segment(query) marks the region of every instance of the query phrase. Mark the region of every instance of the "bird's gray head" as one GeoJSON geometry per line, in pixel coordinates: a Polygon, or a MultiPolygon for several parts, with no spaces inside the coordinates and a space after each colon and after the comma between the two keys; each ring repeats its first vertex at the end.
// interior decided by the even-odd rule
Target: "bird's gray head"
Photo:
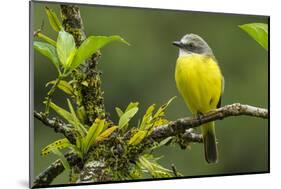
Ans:
{"type": "Polygon", "coordinates": [[[213,56],[213,53],[211,49],[207,43],[199,36],[195,34],[186,34],[185,37],[184,35],[180,41],[174,41],[173,44],[174,45],[178,47],[179,47],[180,51],[179,56],[188,55],[193,53],[200,54],[208,55],[213,56]]]}

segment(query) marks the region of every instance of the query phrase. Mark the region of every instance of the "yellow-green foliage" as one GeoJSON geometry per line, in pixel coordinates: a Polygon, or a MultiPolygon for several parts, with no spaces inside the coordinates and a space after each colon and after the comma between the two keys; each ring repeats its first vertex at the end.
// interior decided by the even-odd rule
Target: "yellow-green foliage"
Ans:
{"type": "Polygon", "coordinates": [[[48,17],[49,22],[52,28],[57,32],[59,32],[62,28],[63,30],[62,25],[59,20],[55,12],[51,9],[47,7],[45,7],[45,10],[48,17]]]}
{"type": "Polygon", "coordinates": [[[163,167],[156,162],[157,160],[157,158],[155,158],[151,155],[144,155],[139,157],[137,164],[142,170],[148,171],[149,174],[154,178],[161,178],[170,177],[174,176],[171,174],[174,173],[170,170],[163,167]]]}
{"type": "Polygon", "coordinates": [[[45,156],[49,154],[55,149],[61,150],[62,149],[70,147],[71,144],[69,142],[66,138],[61,139],[57,140],[43,148],[41,152],[42,156],[45,156]]]}
{"type": "Polygon", "coordinates": [[[133,134],[128,143],[130,145],[136,145],[140,143],[143,139],[153,131],[153,127],[155,127],[169,123],[168,122],[168,120],[164,118],[165,114],[165,112],[170,103],[176,98],[174,97],[168,101],[168,102],[163,105],[157,110],[155,114],[154,113],[154,112],[156,105],[154,104],[148,107],[144,116],[143,117],[141,122],[138,128],[136,133],[133,134]]]}
{"type": "MultiPolygon", "coordinates": [[[[124,111],[116,106],[116,111],[119,117],[118,126],[106,121],[105,116],[95,117],[89,122],[89,108],[82,104],[76,87],[77,82],[81,82],[80,84],[85,87],[96,86],[98,82],[93,85],[93,81],[74,78],[69,81],[66,79],[71,73],[78,72],[77,68],[100,49],[114,41],[118,41],[130,45],[124,39],[119,36],[91,36],[84,40],[79,47],[76,47],[74,38],[75,32],[71,34],[65,31],[62,25],[54,11],[46,7],[46,11],[51,27],[57,32],[57,39],[56,41],[43,34],[38,29],[36,37],[46,42],[34,41],[34,48],[40,53],[49,59],[55,66],[58,71],[58,76],[56,80],[50,82],[45,86],[53,85],[46,99],[46,107],[45,116],[49,113],[48,109],[51,108],[62,118],[66,120],[69,124],[70,129],[72,129],[76,143],[72,144],[65,138],[53,142],[42,149],[42,155],[45,156],[51,153],[57,154],[67,170],[71,167],[68,163],[61,150],[67,148],[78,155],[83,161],[90,157],[94,158],[104,155],[108,158],[106,161],[108,165],[116,167],[116,161],[121,171],[116,173],[112,172],[113,175],[128,177],[129,158],[135,156],[134,150],[142,150],[143,146],[137,146],[142,140],[152,132],[153,128],[162,125],[167,124],[168,120],[164,118],[167,107],[174,98],[170,99],[167,103],[163,105],[156,111],[156,104],[149,106],[138,125],[131,130],[131,135],[124,137],[128,130],[131,119],[135,116],[139,109],[139,102],[131,102],[124,111]],[[75,101],[73,106],[71,101],[67,99],[69,111],[52,102],[51,98],[56,88],[60,89],[75,101]],[[117,137],[113,139],[109,137],[116,131],[117,137]],[[107,139],[115,145],[102,143],[107,139]],[[89,155],[89,150],[93,147],[93,149],[89,155]]],[[[140,175],[140,171],[146,170],[154,177],[163,177],[170,176],[170,171],[157,164],[154,158],[146,156],[141,156],[137,161],[137,165],[134,165],[135,169],[134,176],[140,175]]]]}

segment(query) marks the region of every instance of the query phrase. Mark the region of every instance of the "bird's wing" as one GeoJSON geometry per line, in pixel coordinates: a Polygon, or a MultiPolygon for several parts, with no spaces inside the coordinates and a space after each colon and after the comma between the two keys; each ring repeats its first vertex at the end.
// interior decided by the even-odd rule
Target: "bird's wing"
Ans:
{"type": "Polygon", "coordinates": [[[224,78],[222,75],[221,83],[222,81],[221,86],[221,93],[220,98],[217,105],[217,108],[220,108],[221,106],[222,96],[224,92],[224,86],[225,80],[224,82],[224,78]]]}

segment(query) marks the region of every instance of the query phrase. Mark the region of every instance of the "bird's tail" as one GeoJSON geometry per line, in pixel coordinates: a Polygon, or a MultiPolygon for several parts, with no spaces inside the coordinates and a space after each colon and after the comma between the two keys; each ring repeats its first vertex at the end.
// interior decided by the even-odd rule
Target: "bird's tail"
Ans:
{"type": "Polygon", "coordinates": [[[202,128],[203,140],[204,144],[205,158],[208,163],[217,163],[218,159],[218,151],[216,141],[215,128],[215,124],[214,122],[210,122],[203,125],[202,124],[202,128]]]}

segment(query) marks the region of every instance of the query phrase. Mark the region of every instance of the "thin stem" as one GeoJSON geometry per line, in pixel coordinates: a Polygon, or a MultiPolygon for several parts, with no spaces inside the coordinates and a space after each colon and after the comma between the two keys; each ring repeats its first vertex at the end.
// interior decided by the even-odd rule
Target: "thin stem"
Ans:
{"type": "Polygon", "coordinates": [[[179,176],[178,173],[174,164],[171,164],[172,170],[175,177],[178,177],[179,176]]]}
{"type": "Polygon", "coordinates": [[[50,44],[56,47],[56,41],[55,41],[42,33],[41,30],[38,30],[34,32],[34,37],[37,37],[44,40],[50,44]]]}
{"type": "Polygon", "coordinates": [[[49,105],[52,97],[59,83],[62,78],[62,76],[59,76],[56,80],[54,84],[50,90],[47,94],[46,99],[46,103],[44,115],[47,117],[48,117],[49,113],[49,105]]]}

